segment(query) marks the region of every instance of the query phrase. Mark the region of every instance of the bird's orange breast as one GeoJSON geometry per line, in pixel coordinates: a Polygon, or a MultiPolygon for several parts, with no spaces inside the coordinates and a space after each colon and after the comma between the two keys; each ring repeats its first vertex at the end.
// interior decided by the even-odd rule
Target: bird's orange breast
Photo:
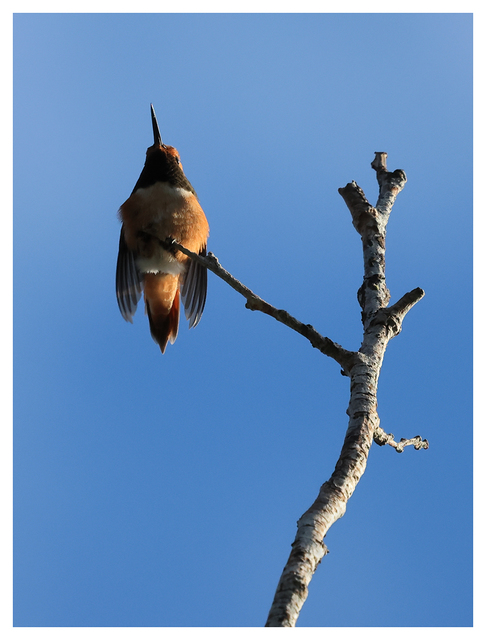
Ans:
{"type": "MultiPolygon", "coordinates": [[[[197,253],[206,245],[209,232],[208,222],[196,196],[191,192],[164,182],[157,182],[149,187],[141,188],[134,192],[120,208],[120,215],[125,231],[125,237],[128,247],[142,257],[147,257],[154,253],[157,240],[164,241],[169,236],[190,250],[197,253]],[[141,232],[154,237],[154,243],[147,243],[146,239],[140,239],[141,232]]],[[[179,254],[176,258],[185,262],[186,256],[179,254]]]]}

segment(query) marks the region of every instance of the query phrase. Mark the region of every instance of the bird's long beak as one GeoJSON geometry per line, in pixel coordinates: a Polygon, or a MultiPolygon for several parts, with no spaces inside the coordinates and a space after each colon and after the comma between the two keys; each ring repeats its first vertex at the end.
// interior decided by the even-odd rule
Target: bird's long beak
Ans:
{"type": "Polygon", "coordinates": [[[159,129],[155,112],[152,104],[150,105],[151,109],[152,124],[154,136],[154,145],[158,145],[160,146],[163,144],[159,129]]]}

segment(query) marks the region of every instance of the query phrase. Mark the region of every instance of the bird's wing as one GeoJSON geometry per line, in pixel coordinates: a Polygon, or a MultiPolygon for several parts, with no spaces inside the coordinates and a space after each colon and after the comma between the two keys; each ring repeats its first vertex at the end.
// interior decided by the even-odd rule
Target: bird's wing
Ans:
{"type": "Polygon", "coordinates": [[[120,237],[118,258],[116,272],[116,293],[118,305],[122,316],[126,321],[131,322],[141,296],[142,288],[142,276],[137,267],[135,259],[135,253],[129,250],[125,240],[123,225],[122,227],[120,237]]]}
{"type": "MultiPolygon", "coordinates": [[[[181,293],[182,301],[185,308],[185,315],[189,322],[189,328],[195,327],[200,321],[205,305],[207,290],[207,268],[194,261],[190,260],[188,269],[185,275],[181,293]]],[[[203,247],[198,255],[206,256],[206,247],[203,247]]]]}

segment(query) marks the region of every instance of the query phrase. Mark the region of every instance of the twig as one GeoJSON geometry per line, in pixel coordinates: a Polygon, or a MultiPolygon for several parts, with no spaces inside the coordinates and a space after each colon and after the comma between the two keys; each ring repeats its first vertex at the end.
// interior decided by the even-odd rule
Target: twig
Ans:
{"type": "Polygon", "coordinates": [[[400,442],[398,444],[394,439],[394,434],[388,434],[379,426],[375,431],[373,438],[374,438],[374,442],[380,446],[388,445],[392,446],[398,453],[402,453],[405,447],[413,445],[416,450],[425,449],[429,449],[429,443],[427,439],[423,439],[419,435],[410,439],[401,438],[400,442]]]}
{"type": "Polygon", "coordinates": [[[182,245],[171,239],[160,241],[162,245],[171,250],[178,250],[204,266],[227,283],[247,300],[245,305],[248,309],[265,313],[308,339],[312,346],[320,351],[325,355],[334,359],[342,368],[345,375],[349,375],[349,371],[355,360],[356,353],[345,349],[335,342],[317,332],[312,325],[302,323],[286,311],[276,308],[258,296],[221,266],[217,257],[210,252],[207,256],[202,256],[191,251],[182,245]]]}

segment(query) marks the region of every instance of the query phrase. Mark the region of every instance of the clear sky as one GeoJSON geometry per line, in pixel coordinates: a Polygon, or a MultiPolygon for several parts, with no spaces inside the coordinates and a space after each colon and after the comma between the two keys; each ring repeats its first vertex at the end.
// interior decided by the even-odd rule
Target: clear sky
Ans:
{"type": "Polygon", "coordinates": [[[178,148],[187,175],[198,194],[211,226],[209,248],[229,271],[267,301],[286,310],[350,350],[359,348],[362,333],[356,293],[362,281],[361,243],[337,189],[355,179],[373,204],[378,196],[375,175],[370,166],[375,151],[388,151],[388,169],[403,169],[409,179],[393,210],[387,234],[387,282],[393,302],[411,289],[422,286],[427,295],[405,318],[402,333],[388,345],[379,386],[379,412],[382,428],[399,438],[421,435],[431,442],[428,451],[372,447],[366,472],[342,517],[325,538],[330,551],[316,572],[297,626],[455,627],[472,625],[472,16],[468,14],[176,15],[154,14],[22,14],[14,18],[14,624],[18,626],[260,627],[265,620],[300,517],[334,469],[346,430],[349,384],[336,363],[314,350],[305,339],[260,313],[246,311],[243,298],[211,274],[203,321],[190,331],[182,320],[178,340],[161,356],[140,305],[132,326],[123,321],[115,301],[114,278],[119,235],[117,210],[133,189],[152,138],[149,104],[154,103],[164,141],[178,148]]]}

